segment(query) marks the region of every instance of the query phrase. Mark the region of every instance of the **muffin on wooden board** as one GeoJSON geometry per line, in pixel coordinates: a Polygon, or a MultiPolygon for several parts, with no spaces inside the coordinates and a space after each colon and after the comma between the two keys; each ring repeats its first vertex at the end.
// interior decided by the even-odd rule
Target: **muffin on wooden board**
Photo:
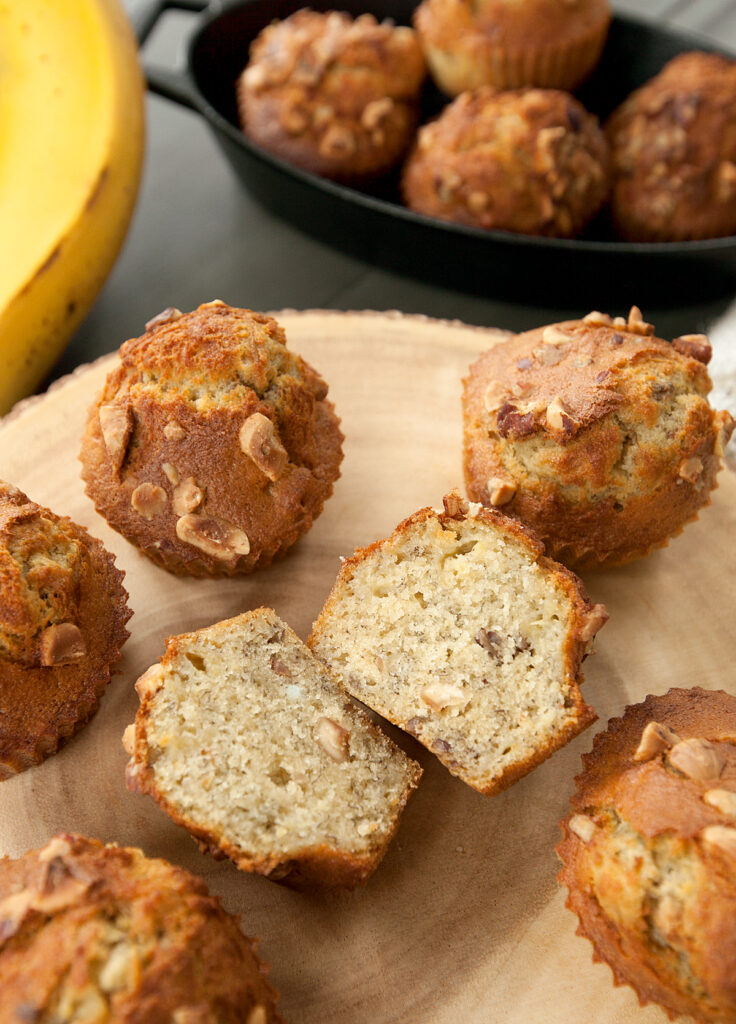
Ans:
{"type": "Polygon", "coordinates": [[[386,22],[379,24],[370,13],[354,19],[341,12],[324,13],[303,9],[283,20],[270,23],[252,43],[249,63],[237,82],[238,106],[243,132],[263,149],[313,173],[343,181],[359,181],[382,175],[398,162],[409,145],[417,123],[419,96],[426,69],[419,43],[413,29],[386,22]]]}
{"type": "Polygon", "coordinates": [[[327,602],[314,625],[309,645],[351,695],[414,736],[454,774],[482,793],[491,795],[509,786],[586,728],[597,716],[580,695],[581,663],[607,616],[603,605],[591,605],[580,580],[563,567],[545,557],[541,543],[521,525],[494,510],[466,504],[455,491],[444,499],[444,512],[424,508],[400,524],[392,534],[344,561],[327,602]]]}
{"type": "Polygon", "coordinates": [[[356,707],[321,664],[271,609],[261,608],[191,634],[168,638],[165,657],[145,673],[135,685],[141,701],[135,723],[126,730],[124,744],[131,757],[126,776],[130,788],[151,795],[175,821],[185,827],[216,857],[229,856],[241,870],[258,872],[294,888],[353,887],[364,882],[380,862],[399,823],[400,815],[423,772],[356,707]]]}
{"type": "Polygon", "coordinates": [[[611,202],[614,224],[622,237],[635,241],[676,241],[736,234],[736,62],[719,55],[693,51],[670,60],[660,73],[626,99],[607,121],[605,130],[611,146],[614,178],[611,202]]]}
{"type": "Polygon", "coordinates": [[[128,634],[125,625],[131,614],[122,582],[124,574],[115,567],[113,556],[80,526],[32,502],[16,487],[0,481],[0,780],[42,762],[94,715],[128,634]]]}
{"type": "Polygon", "coordinates": [[[423,0],[415,11],[414,20],[432,75],[440,88],[451,96],[485,85],[503,89],[533,86],[573,89],[584,80],[598,62],[610,24],[611,12],[607,0],[452,0],[423,0]]]}
{"type": "Polygon", "coordinates": [[[120,363],[109,375],[102,393],[90,411],[80,453],[86,490],[107,522],[156,563],[175,573],[197,576],[247,573],[270,564],[312,527],[339,476],[342,436],[325,381],[302,359],[287,350],[283,329],[270,317],[214,301],[186,315],[172,308],[150,321],[143,336],[126,342],[119,351],[120,363]]]}
{"type": "Polygon", "coordinates": [[[632,985],[642,1003],[659,1002],[671,1017],[687,1013],[703,1024],[736,1022],[736,698],[731,693],[675,689],[630,707],[595,738],[592,752],[584,756],[569,817],[563,822],[564,840],[557,849],[563,865],[559,878],[569,889],[568,906],[579,916],[579,933],[592,940],[595,957],[611,965],[615,983],[632,985]]]}
{"type": "Polygon", "coordinates": [[[267,967],[256,958],[255,942],[242,934],[235,919],[225,912],[201,879],[163,860],[146,858],[140,850],[109,845],[64,832],[17,860],[0,859],[0,1024],[31,1022],[69,1022],[73,1024],[269,1024],[282,1024],[276,1008],[277,995],[265,978],[267,967]]]}
{"type": "Polygon", "coordinates": [[[573,97],[556,90],[525,89],[500,93],[488,87],[460,96],[442,112],[438,119],[423,127],[403,171],[402,188],[405,204],[419,213],[472,226],[556,237],[571,237],[579,234],[603,204],[609,189],[608,147],[596,120],[573,97]]]}
{"type": "Polygon", "coordinates": [[[670,343],[655,337],[636,306],[627,319],[594,312],[581,319],[527,331],[488,351],[471,367],[463,388],[465,481],[471,498],[496,507],[530,525],[540,536],[551,555],[572,566],[591,568],[624,564],[665,544],[707,505],[734,422],[729,413],[713,411],[706,397],[712,386],[705,366],[712,352],[705,335],[686,335],[670,343]]]}

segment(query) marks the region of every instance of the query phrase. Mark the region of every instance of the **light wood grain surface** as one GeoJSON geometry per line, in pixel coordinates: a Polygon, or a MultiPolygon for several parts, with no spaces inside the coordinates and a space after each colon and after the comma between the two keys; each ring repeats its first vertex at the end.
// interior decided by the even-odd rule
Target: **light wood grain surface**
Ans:
{"type": "MultiPolygon", "coordinates": [[[[461,482],[459,383],[471,360],[498,337],[494,332],[423,319],[361,314],[286,313],[280,316],[292,346],[327,378],[346,434],[344,473],[315,528],[283,562],[257,575],[228,581],[180,580],[153,566],[104,523],[83,493],[75,455],[86,409],[111,366],[107,360],[60,382],[48,395],[18,408],[0,427],[0,474],[58,513],[69,514],[107,544],[125,571],[134,617],[121,665],[94,720],[54,758],[0,786],[0,854],[19,855],[62,828],[141,847],[150,855],[162,855],[204,876],[229,909],[243,914],[243,929],[259,936],[288,1024],[568,1024],[664,1024],[666,1017],[656,1006],[641,1010],[629,989],[613,990],[609,968],[592,964],[589,943],[575,936],[575,921],[556,882],[555,843],[580,760],[598,725],[501,796],[486,799],[456,780],[408,736],[400,741],[427,769],[386,860],[361,892],[328,896],[299,895],[206,857],[149,799],[126,792],[120,735],[138,707],[132,682],[163,650],[163,637],[263,604],[271,605],[304,637],[334,580],[339,556],[386,533],[403,517],[424,504],[438,504],[444,491],[461,482]]],[[[586,666],[585,695],[604,723],[628,703],[675,686],[725,687],[735,693],[733,611],[736,594],[736,480],[724,473],[713,504],[667,548],[632,566],[587,577],[592,598],[607,603],[612,616],[586,666]]]]}

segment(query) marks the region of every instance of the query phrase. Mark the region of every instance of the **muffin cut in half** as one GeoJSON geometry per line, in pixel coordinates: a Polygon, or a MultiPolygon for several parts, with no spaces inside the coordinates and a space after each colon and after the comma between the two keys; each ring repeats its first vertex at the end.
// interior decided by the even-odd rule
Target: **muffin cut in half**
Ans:
{"type": "Polygon", "coordinates": [[[309,644],[349,692],[389,720],[416,736],[454,774],[487,796],[500,791],[530,771],[595,720],[595,712],[585,704],[579,690],[581,662],[595,634],[608,617],[603,606],[590,604],[580,581],[572,573],[544,556],[542,544],[521,525],[497,512],[466,504],[455,491],[444,499],[445,512],[423,509],[401,523],[390,537],[365,548],[344,562],[328,601],[315,624],[309,644]]]}
{"type": "Polygon", "coordinates": [[[255,941],[242,934],[235,919],[226,912],[201,879],[161,859],[149,859],[138,849],[110,845],[64,832],[53,837],[43,848],[29,852],[16,860],[0,859],[0,1023],[5,1024],[228,1024],[283,1024],[276,1007],[278,996],[265,978],[267,967],[256,957],[255,941]]]}
{"type": "Polygon", "coordinates": [[[262,608],[198,631],[169,639],[163,661],[151,667],[135,684],[141,701],[135,724],[127,729],[123,742],[131,756],[127,772],[128,787],[152,795],[175,821],[183,825],[215,856],[229,856],[240,869],[263,874],[292,887],[352,887],[365,881],[382,859],[407,801],[422,775],[421,768],[410,759],[357,708],[315,657],[271,609],[262,608]]]}
{"type": "Polygon", "coordinates": [[[579,918],[578,932],[592,941],[596,958],[611,965],[615,983],[632,985],[642,1004],[652,1002],[662,1005],[670,1018],[686,1013],[704,1024],[736,1022],[736,696],[724,692],[677,688],[626,708],[622,717],[610,720],[607,729],[595,737],[592,752],[585,754],[568,818],[562,823],[564,838],[557,850],[563,865],[559,877],[569,890],[568,906],[579,918]]]}

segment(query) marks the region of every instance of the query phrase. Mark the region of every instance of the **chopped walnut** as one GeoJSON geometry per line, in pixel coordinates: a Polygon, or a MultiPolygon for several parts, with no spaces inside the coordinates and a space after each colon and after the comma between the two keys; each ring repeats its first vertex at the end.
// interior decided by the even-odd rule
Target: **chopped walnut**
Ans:
{"type": "Polygon", "coordinates": [[[712,825],[706,827],[701,831],[700,836],[704,843],[717,848],[732,857],[736,858],[736,828],[718,825],[712,825]]]}
{"type": "Polygon", "coordinates": [[[692,484],[696,483],[701,479],[703,471],[703,463],[701,459],[697,457],[691,457],[683,461],[680,465],[678,471],[678,476],[683,479],[692,484]]]}
{"type": "Polygon", "coordinates": [[[482,213],[488,206],[490,202],[490,197],[486,193],[476,190],[469,192],[467,199],[467,204],[470,210],[475,213],[478,214],[482,213]]]}
{"type": "Polygon", "coordinates": [[[298,105],[284,107],[280,114],[279,121],[281,125],[288,134],[293,135],[298,135],[304,133],[309,126],[310,120],[310,116],[303,108],[298,105]]]}
{"type": "Polygon", "coordinates": [[[45,628],[40,634],[39,647],[41,665],[47,667],[76,662],[84,658],[87,652],[84,638],[78,626],[70,621],[45,628]]]}
{"type": "Polygon", "coordinates": [[[542,342],[546,345],[559,346],[567,343],[571,340],[571,336],[568,331],[555,324],[546,326],[542,333],[542,342]]]}
{"type": "Polygon", "coordinates": [[[246,419],[240,430],[239,438],[242,451],[251,458],[258,468],[272,481],[278,480],[285,470],[289,460],[288,453],[280,441],[273,421],[261,413],[254,413],[246,419]]]}
{"type": "Polygon", "coordinates": [[[114,470],[118,472],[124,460],[133,426],[133,420],[132,411],[130,405],[104,404],[99,407],[98,413],[101,431],[107,453],[114,470]]]}
{"type": "Polygon", "coordinates": [[[173,493],[172,506],[173,510],[177,516],[182,516],[192,512],[199,507],[203,500],[204,496],[203,492],[196,482],[193,477],[189,477],[177,485],[173,493]]]}
{"type": "Polygon", "coordinates": [[[540,363],[547,366],[556,365],[565,359],[568,353],[555,345],[547,344],[539,348],[534,349],[533,354],[540,363]]]}
{"type": "Polygon", "coordinates": [[[609,620],[609,615],[604,604],[598,603],[592,606],[587,613],[585,620],[580,629],[578,635],[579,639],[585,643],[591,641],[602,627],[609,620]]]}
{"type": "Polygon", "coordinates": [[[164,670],[160,664],[155,664],[147,669],[138,679],[135,684],[135,688],[139,698],[142,702],[147,697],[152,696],[156,693],[164,686],[165,676],[164,670]]]}
{"type": "Polygon", "coordinates": [[[717,197],[720,202],[728,202],[733,198],[736,191],[736,164],[728,160],[724,160],[719,163],[716,174],[716,193],[717,197]]]}
{"type": "Polygon", "coordinates": [[[551,429],[568,433],[577,425],[577,421],[573,416],[561,398],[559,396],[554,398],[547,408],[546,415],[546,423],[551,429]]]}
{"type": "Polygon", "coordinates": [[[175,307],[168,307],[146,322],[145,327],[145,331],[147,332],[157,327],[177,320],[183,316],[182,311],[175,307]]]}
{"type": "Polygon", "coordinates": [[[162,471],[172,485],[176,486],[179,482],[180,477],[176,466],[169,462],[164,462],[161,467],[162,471]]]}
{"type": "Polygon", "coordinates": [[[463,707],[468,704],[471,698],[469,693],[456,686],[441,682],[434,682],[424,687],[420,695],[423,702],[436,711],[441,711],[449,707],[463,707]]]}
{"type": "Polygon", "coordinates": [[[124,730],[122,738],[122,747],[129,756],[133,757],[135,753],[136,731],[135,723],[131,723],[124,730]]]}
{"type": "Polygon", "coordinates": [[[719,778],[725,762],[725,756],[721,749],[707,740],[696,738],[690,738],[679,742],[669,751],[668,760],[670,765],[688,777],[698,781],[706,781],[719,778]]]}
{"type": "Polygon", "coordinates": [[[135,511],[148,521],[165,512],[168,502],[168,497],[164,488],[146,481],[134,489],[131,495],[131,505],[135,511]]]}
{"type": "Polygon", "coordinates": [[[736,791],[721,789],[708,790],[703,796],[705,803],[715,808],[725,815],[736,818],[736,791]]]}
{"type": "Polygon", "coordinates": [[[371,130],[377,128],[382,121],[389,116],[394,107],[394,101],[391,97],[387,96],[369,102],[363,109],[361,117],[361,123],[366,129],[371,130]]]}
{"type": "Polygon", "coordinates": [[[647,336],[654,334],[654,325],[644,321],[641,311],[638,306],[631,306],[628,318],[627,327],[628,332],[647,336]]]}
{"type": "Polygon", "coordinates": [[[611,326],[612,322],[610,315],[595,310],[583,317],[582,322],[588,325],[606,327],[611,326]]]}
{"type": "Polygon", "coordinates": [[[484,394],[484,405],[487,412],[493,413],[500,409],[508,397],[506,387],[499,382],[494,380],[489,383],[484,394]]]}
{"type": "Polygon", "coordinates": [[[321,717],[317,720],[314,730],[315,739],[331,759],[337,762],[344,762],[349,760],[349,749],[348,744],[350,732],[329,717],[321,717]]]}
{"type": "Polygon", "coordinates": [[[354,134],[348,129],[340,125],[336,124],[328,128],[319,143],[319,151],[321,155],[330,158],[348,157],[354,153],[357,147],[357,142],[354,134]]]}
{"type": "Polygon", "coordinates": [[[715,413],[713,419],[713,423],[716,434],[714,445],[714,454],[718,457],[724,457],[732,433],[736,424],[736,420],[726,411],[720,411],[715,413]]]}
{"type": "Polygon", "coordinates": [[[460,495],[458,491],[454,490],[443,497],[443,503],[445,512],[449,517],[458,518],[468,514],[468,504],[460,495]]]}
{"type": "Polygon", "coordinates": [[[672,340],[672,345],[675,350],[688,357],[696,360],[706,365],[710,362],[712,355],[712,347],[706,334],[689,334],[678,337],[672,340]]]}
{"type": "Polygon", "coordinates": [[[488,499],[491,505],[495,507],[503,506],[512,500],[517,490],[516,482],[499,477],[492,477],[487,481],[488,499]]]}
{"type": "Polygon", "coordinates": [[[176,525],[176,536],[183,542],[199,549],[209,556],[221,561],[235,561],[239,556],[248,554],[250,550],[250,543],[247,536],[242,530],[223,520],[213,517],[194,514],[188,514],[178,519],[176,525]]]}
{"type": "Polygon", "coordinates": [[[580,814],[574,814],[569,821],[569,827],[570,831],[585,843],[589,843],[597,829],[596,824],[593,819],[586,815],[580,814]]]}
{"type": "Polygon", "coordinates": [[[181,425],[176,421],[172,420],[165,425],[163,429],[164,436],[169,440],[182,440],[185,436],[185,431],[181,425]]]}
{"type": "Polygon", "coordinates": [[[653,721],[648,723],[642,733],[641,739],[634,756],[634,760],[638,762],[647,761],[666,751],[681,741],[678,734],[667,726],[653,721]]]}
{"type": "Polygon", "coordinates": [[[246,1024],[267,1024],[267,1014],[266,1009],[262,1004],[258,1004],[253,1006],[248,1015],[246,1024]]]}

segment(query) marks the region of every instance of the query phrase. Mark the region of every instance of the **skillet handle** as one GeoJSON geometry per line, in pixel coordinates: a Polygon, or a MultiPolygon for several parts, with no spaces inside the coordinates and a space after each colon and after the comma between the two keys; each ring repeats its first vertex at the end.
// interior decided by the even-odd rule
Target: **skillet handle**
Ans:
{"type": "MultiPolygon", "coordinates": [[[[168,69],[144,63],[144,71],[148,86],[152,92],[190,109],[197,109],[195,89],[190,77],[186,71],[168,69]]],[[[198,13],[206,11],[209,5],[209,0],[140,0],[130,16],[140,47],[144,45],[163,13],[172,9],[198,13]]]]}

